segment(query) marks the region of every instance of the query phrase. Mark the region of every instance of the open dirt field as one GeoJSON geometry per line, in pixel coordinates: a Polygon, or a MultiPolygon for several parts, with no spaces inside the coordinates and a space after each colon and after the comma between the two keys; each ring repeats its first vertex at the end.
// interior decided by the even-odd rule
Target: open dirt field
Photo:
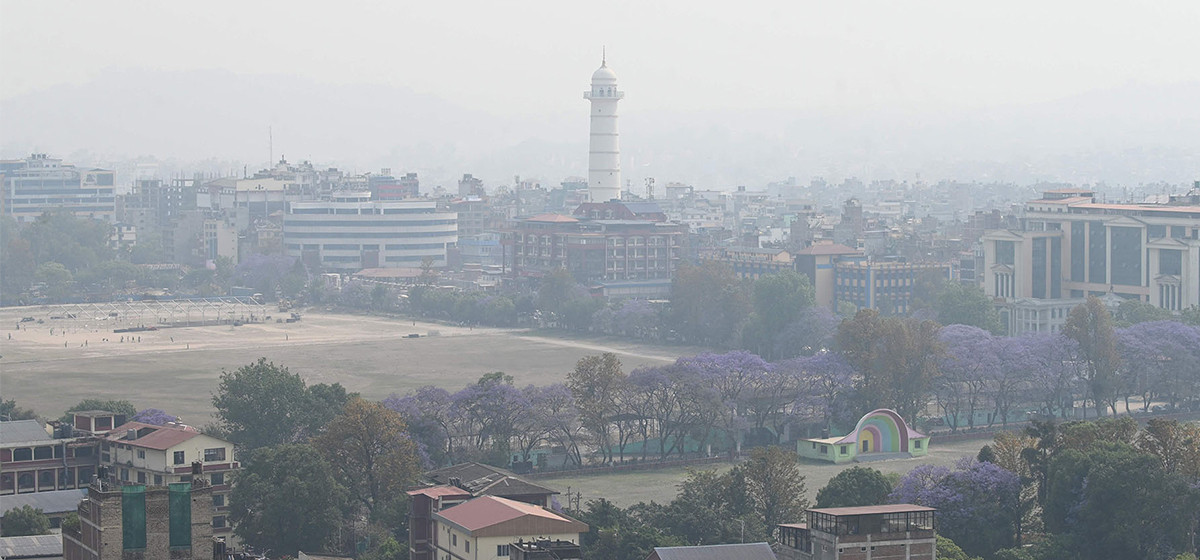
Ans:
{"type": "MultiPolygon", "coordinates": [[[[664,503],[670,502],[678,493],[678,484],[684,480],[687,472],[682,468],[588,476],[570,476],[550,478],[539,478],[536,482],[555,489],[565,494],[569,491],[582,493],[583,502],[603,497],[622,507],[627,507],[642,501],[664,503]]],[[[805,477],[809,500],[815,504],[817,492],[842,470],[858,465],[874,468],[885,473],[906,473],[917,465],[930,464],[952,466],[963,457],[974,457],[984,445],[990,442],[989,438],[939,445],[934,437],[929,455],[919,458],[838,465],[806,461],[802,463],[801,470],[805,477]]],[[[732,466],[728,463],[701,468],[716,468],[723,472],[732,466]]]]}
{"type": "Polygon", "coordinates": [[[48,312],[39,308],[0,308],[0,394],[51,418],[84,398],[127,399],[140,408],[159,407],[198,425],[208,422],[212,411],[210,399],[222,369],[234,369],[264,357],[301,375],[308,383],[337,382],[374,400],[425,385],[457,389],[487,372],[502,371],[514,376],[516,384],[547,384],[563,380],[579,358],[606,351],[617,353],[627,371],[639,366],[665,363],[698,350],[682,347],[655,347],[613,338],[558,338],[509,329],[456,327],[367,316],[305,313],[300,322],[172,328],[123,335],[112,333],[112,326],[97,320],[93,326],[63,329],[77,322],[62,319],[16,324],[24,316],[48,317],[48,312]],[[421,334],[421,338],[405,338],[411,333],[421,334]]]}

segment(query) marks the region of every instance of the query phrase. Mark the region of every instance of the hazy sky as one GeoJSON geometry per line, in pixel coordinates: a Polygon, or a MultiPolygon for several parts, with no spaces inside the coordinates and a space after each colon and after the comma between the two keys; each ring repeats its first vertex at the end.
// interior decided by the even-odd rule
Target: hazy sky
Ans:
{"type": "Polygon", "coordinates": [[[387,83],[435,95],[469,108],[507,114],[575,107],[605,44],[613,66],[641,110],[673,109],[810,107],[825,108],[971,106],[1042,101],[1112,86],[1200,81],[1200,3],[1195,0],[1141,2],[1068,1],[1042,2],[692,2],[598,1],[442,2],[69,2],[4,0],[0,7],[1,98],[88,79],[109,69],[144,68],[173,70],[222,69],[249,74],[285,72],[327,82],[387,83]]]}
{"type": "Polygon", "coordinates": [[[306,2],[79,2],[0,0],[0,147],[11,155],[37,149],[63,155],[73,150],[195,159],[210,157],[265,161],[265,128],[275,126],[277,153],[300,153],[317,159],[411,168],[444,167],[447,177],[472,169],[509,177],[514,173],[583,174],[586,160],[586,102],[581,98],[604,45],[627,97],[622,103],[622,139],[636,165],[684,180],[719,173],[729,182],[784,175],[932,176],[1004,176],[979,166],[1033,169],[1036,177],[1094,178],[1087,164],[1056,163],[1043,174],[1028,158],[1063,154],[1100,161],[1159,142],[1168,156],[1152,154],[1122,166],[1121,177],[1135,181],[1194,176],[1200,111],[1186,108],[1200,81],[1200,1],[873,2],[787,1],[759,2],[536,1],[306,2]],[[260,93],[261,100],[240,102],[205,92],[189,96],[187,76],[218,92],[228,76],[245,78],[227,88],[226,96],[260,93]],[[1072,96],[1107,94],[1070,120],[1056,120],[1072,96]],[[416,115],[389,114],[388,99],[415,92],[400,102],[416,115]],[[298,95],[285,111],[287,88],[307,89],[315,100],[298,95]],[[486,152],[527,141],[547,144],[522,146],[519,153],[486,152]],[[120,91],[128,75],[129,88],[162,88],[152,94],[120,91]],[[1050,103],[1012,118],[1004,111],[1050,103]],[[154,129],[193,130],[192,139],[154,129]],[[1163,162],[1168,171],[1145,168],[1144,161],[1163,162]],[[307,109],[327,122],[309,122],[307,109]],[[415,137],[431,144],[414,151],[415,137]],[[1092,138],[1110,145],[1099,151],[1092,138]]]}

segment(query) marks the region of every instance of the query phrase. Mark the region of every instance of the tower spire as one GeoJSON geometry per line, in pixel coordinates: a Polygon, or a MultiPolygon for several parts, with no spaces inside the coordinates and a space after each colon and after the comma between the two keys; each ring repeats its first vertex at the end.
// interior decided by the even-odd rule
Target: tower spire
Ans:
{"type": "Polygon", "coordinates": [[[607,65],[606,64],[606,46],[602,46],[602,67],[607,65]]]}

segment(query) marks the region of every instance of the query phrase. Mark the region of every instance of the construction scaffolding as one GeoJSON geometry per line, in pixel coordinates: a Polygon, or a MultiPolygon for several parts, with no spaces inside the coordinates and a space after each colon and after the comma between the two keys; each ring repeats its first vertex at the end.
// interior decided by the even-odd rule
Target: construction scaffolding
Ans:
{"type": "Polygon", "coordinates": [[[262,322],[266,321],[269,313],[269,307],[252,297],[214,297],[193,299],[67,304],[41,307],[32,317],[45,325],[73,330],[82,329],[145,329],[262,322]]]}

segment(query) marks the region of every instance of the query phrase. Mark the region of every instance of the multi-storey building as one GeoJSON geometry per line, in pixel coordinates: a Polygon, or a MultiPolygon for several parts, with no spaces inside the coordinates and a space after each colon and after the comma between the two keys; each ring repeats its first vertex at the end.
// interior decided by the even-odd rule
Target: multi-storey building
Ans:
{"type": "Polygon", "coordinates": [[[780,525],[778,556],[781,560],[864,560],[881,559],[932,560],[936,559],[935,509],[911,504],[892,504],[873,506],[812,509],[806,512],[806,522],[780,525]]]}
{"type": "Polygon", "coordinates": [[[914,288],[925,278],[951,279],[952,274],[951,265],[938,263],[919,263],[859,260],[840,260],[834,264],[834,274],[836,281],[834,287],[835,306],[843,302],[862,308],[874,308],[884,313],[909,314],[914,288]]]}
{"type": "Polygon", "coordinates": [[[437,514],[480,496],[495,496],[505,498],[510,501],[528,504],[541,508],[550,506],[552,497],[557,491],[529,482],[506,470],[472,462],[464,463],[425,473],[423,477],[424,487],[408,491],[411,498],[409,517],[409,539],[410,555],[413,560],[442,560],[447,553],[439,550],[439,541],[445,538],[439,530],[437,514]]]}
{"type": "MultiPolygon", "coordinates": [[[[432,544],[438,558],[450,560],[505,560],[511,557],[513,545],[521,547],[520,553],[528,552],[525,541],[546,540],[579,545],[581,535],[590,529],[585,523],[536,505],[495,496],[482,496],[433,513],[434,525],[432,544]]],[[[578,554],[578,548],[562,547],[564,551],[578,554]]]]}
{"type": "MultiPolygon", "coordinates": [[[[542,276],[564,268],[580,281],[593,284],[612,284],[622,282],[659,281],[668,286],[679,261],[686,226],[665,221],[665,214],[656,213],[657,220],[643,219],[593,219],[590,215],[607,215],[603,206],[625,207],[624,203],[613,202],[605,204],[587,204],[586,215],[578,218],[556,214],[543,214],[519,221],[513,236],[514,272],[519,275],[542,276]]],[[[638,215],[630,210],[618,210],[614,215],[638,215]]]]}
{"type": "Polygon", "coordinates": [[[98,443],[90,437],[75,437],[69,426],[65,431],[48,432],[41,422],[36,420],[17,420],[0,423],[0,495],[7,495],[57,491],[85,488],[95,475],[98,457],[98,443]]]}
{"type": "Polygon", "coordinates": [[[283,222],[284,244],[289,255],[300,257],[311,267],[329,270],[356,271],[367,268],[419,267],[427,258],[437,267],[446,267],[447,249],[458,243],[457,215],[440,207],[437,202],[424,200],[387,202],[371,201],[368,193],[349,193],[335,197],[332,201],[293,203],[283,222]]]}
{"type": "Polygon", "coordinates": [[[97,480],[88,487],[88,495],[78,506],[80,527],[63,530],[63,559],[68,560],[209,560],[213,557],[213,540],[211,487],[201,480],[158,486],[132,485],[119,486],[97,480]]]}
{"type": "Polygon", "coordinates": [[[19,222],[30,222],[48,211],[65,211],[79,217],[113,221],[115,217],[115,171],[96,169],[81,170],[72,165],[64,165],[61,159],[51,158],[44,154],[33,154],[26,159],[0,161],[0,184],[4,185],[0,199],[0,211],[14,218],[19,222]]]}
{"type": "Polygon", "coordinates": [[[788,251],[781,249],[745,247],[732,247],[712,251],[702,257],[703,261],[720,263],[729,266],[739,278],[748,279],[756,279],[764,275],[775,274],[796,269],[795,261],[788,251]]]}
{"type": "MultiPolygon", "coordinates": [[[[1007,305],[1011,335],[1023,332],[1022,323],[1035,327],[1051,324],[1045,321],[1020,321],[1010,312],[1033,300],[1081,300],[1087,296],[1111,294],[1126,299],[1135,299],[1175,312],[1200,303],[1200,206],[1185,198],[1166,204],[1113,204],[1096,202],[1095,192],[1085,189],[1058,189],[1045,192],[1042,199],[1026,202],[1022,228],[989,231],[982,236],[983,254],[982,269],[978,270],[986,293],[1007,305]]],[[[1061,306],[1050,305],[1046,313],[1058,313],[1061,306]]]]}
{"type": "Polygon", "coordinates": [[[127,422],[101,437],[100,464],[108,467],[110,476],[121,484],[162,486],[169,483],[197,481],[192,465],[200,466],[201,477],[211,486],[211,504],[214,510],[210,520],[215,534],[230,533],[228,518],[228,498],[232,475],[240,466],[235,457],[233,444],[204,434],[193,428],[181,425],[158,426],[136,422],[127,422]]]}

